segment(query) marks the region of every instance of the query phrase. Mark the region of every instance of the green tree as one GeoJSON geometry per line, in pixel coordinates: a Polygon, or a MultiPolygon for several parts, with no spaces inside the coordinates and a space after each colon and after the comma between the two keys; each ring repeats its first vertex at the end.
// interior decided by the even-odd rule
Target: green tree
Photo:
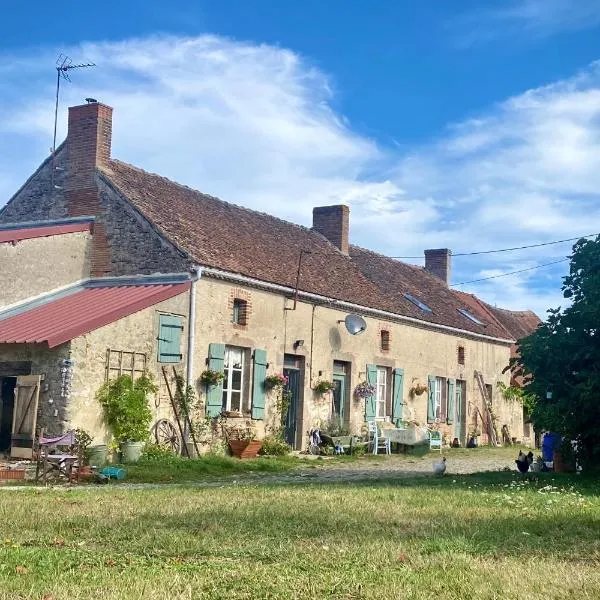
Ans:
{"type": "Polygon", "coordinates": [[[533,333],[519,342],[520,358],[516,359],[514,366],[523,375],[531,378],[526,391],[539,398],[531,415],[536,428],[559,432],[569,441],[578,441],[577,456],[584,468],[600,469],[600,236],[594,240],[580,240],[574,245],[570,263],[570,271],[563,281],[563,296],[572,301],[568,307],[550,310],[546,322],[533,333]]]}

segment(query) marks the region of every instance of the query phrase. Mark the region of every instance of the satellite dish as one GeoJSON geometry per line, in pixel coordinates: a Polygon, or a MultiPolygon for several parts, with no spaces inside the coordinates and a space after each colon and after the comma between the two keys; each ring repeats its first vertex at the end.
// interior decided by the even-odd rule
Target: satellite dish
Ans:
{"type": "Polygon", "coordinates": [[[357,335],[365,331],[367,327],[365,320],[361,316],[354,314],[350,314],[346,316],[344,321],[347,331],[352,335],[357,335]]]}

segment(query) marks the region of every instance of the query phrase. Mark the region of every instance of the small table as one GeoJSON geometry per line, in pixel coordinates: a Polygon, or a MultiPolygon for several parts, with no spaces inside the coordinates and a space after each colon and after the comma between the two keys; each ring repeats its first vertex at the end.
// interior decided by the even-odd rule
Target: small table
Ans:
{"type": "Polygon", "coordinates": [[[381,429],[381,436],[390,440],[390,442],[406,445],[417,445],[428,441],[429,437],[427,428],[423,427],[411,427],[404,429],[395,428],[381,429]]]}

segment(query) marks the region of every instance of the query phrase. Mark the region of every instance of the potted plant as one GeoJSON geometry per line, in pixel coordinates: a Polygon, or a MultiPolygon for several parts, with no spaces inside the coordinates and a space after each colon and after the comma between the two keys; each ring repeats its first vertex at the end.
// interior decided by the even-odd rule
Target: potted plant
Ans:
{"type": "Polygon", "coordinates": [[[269,390],[273,389],[278,390],[282,389],[288,382],[288,378],[282,374],[274,374],[268,375],[265,379],[265,387],[269,390]]]}
{"type": "Polygon", "coordinates": [[[91,468],[89,458],[89,448],[92,441],[92,438],[86,430],[79,428],[75,430],[75,448],[79,456],[83,457],[82,464],[78,464],[78,476],[87,476],[91,475],[91,468]]]}
{"type": "Polygon", "coordinates": [[[333,382],[325,380],[319,380],[314,384],[313,390],[319,395],[323,395],[329,392],[335,388],[333,382]]]}
{"type": "Polygon", "coordinates": [[[107,382],[98,390],[96,397],[104,409],[105,419],[114,436],[116,441],[120,446],[124,462],[138,462],[145,443],[148,437],[152,414],[148,406],[148,395],[157,391],[156,387],[148,374],[144,374],[134,381],[130,375],[122,375],[115,379],[107,382]]]}
{"type": "Polygon", "coordinates": [[[224,372],[208,369],[201,373],[200,378],[201,382],[208,387],[212,387],[217,385],[223,381],[224,377],[224,372]]]}
{"type": "Polygon", "coordinates": [[[226,440],[233,456],[235,456],[241,459],[255,458],[263,445],[262,441],[255,439],[255,430],[248,422],[244,425],[224,426],[224,432],[226,440]]]}
{"type": "Polygon", "coordinates": [[[324,442],[331,444],[335,448],[345,448],[351,445],[353,436],[350,433],[348,428],[341,417],[336,414],[332,414],[323,428],[321,432],[321,437],[324,442]]]}
{"type": "Polygon", "coordinates": [[[368,397],[375,395],[376,391],[375,386],[371,384],[366,381],[363,381],[357,385],[354,391],[354,395],[356,399],[360,400],[364,400],[368,397]]]}

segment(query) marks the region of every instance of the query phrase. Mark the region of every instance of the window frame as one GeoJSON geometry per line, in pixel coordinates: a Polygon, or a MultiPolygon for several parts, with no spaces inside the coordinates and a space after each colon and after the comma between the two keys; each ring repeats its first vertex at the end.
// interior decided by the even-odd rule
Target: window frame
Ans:
{"type": "Polygon", "coordinates": [[[388,377],[388,370],[386,367],[376,366],[377,374],[375,404],[375,420],[383,421],[387,416],[387,403],[388,377]],[[381,406],[383,409],[383,415],[379,415],[381,406]],[[380,381],[380,375],[383,374],[383,382],[380,381]]]}
{"type": "Polygon", "coordinates": [[[403,297],[417,307],[422,311],[426,313],[432,313],[433,311],[428,305],[411,294],[409,293],[403,293],[403,297]]]}
{"type": "Polygon", "coordinates": [[[240,326],[247,326],[248,322],[248,301],[245,299],[237,297],[233,298],[232,315],[232,324],[240,326]]]}
{"type": "Polygon", "coordinates": [[[386,329],[382,329],[380,332],[380,350],[383,352],[389,352],[391,349],[391,336],[390,331],[386,329]]]}
{"type": "Polygon", "coordinates": [[[458,312],[475,324],[480,326],[484,326],[484,323],[471,313],[468,309],[464,308],[460,308],[459,307],[458,312]]]}
{"type": "Polygon", "coordinates": [[[245,390],[247,375],[247,367],[248,363],[246,355],[246,349],[242,347],[226,345],[225,350],[223,368],[224,373],[222,399],[222,407],[224,411],[230,412],[234,412],[238,411],[243,414],[246,409],[245,405],[245,390]],[[238,368],[230,368],[229,361],[233,352],[239,352],[241,359],[241,366],[238,368]],[[239,388],[233,388],[233,376],[235,372],[240,372],[240,377],[239,388]],[[232,408],[232,402],[233,394],[239,393],[239,409],[232,408]]]}

